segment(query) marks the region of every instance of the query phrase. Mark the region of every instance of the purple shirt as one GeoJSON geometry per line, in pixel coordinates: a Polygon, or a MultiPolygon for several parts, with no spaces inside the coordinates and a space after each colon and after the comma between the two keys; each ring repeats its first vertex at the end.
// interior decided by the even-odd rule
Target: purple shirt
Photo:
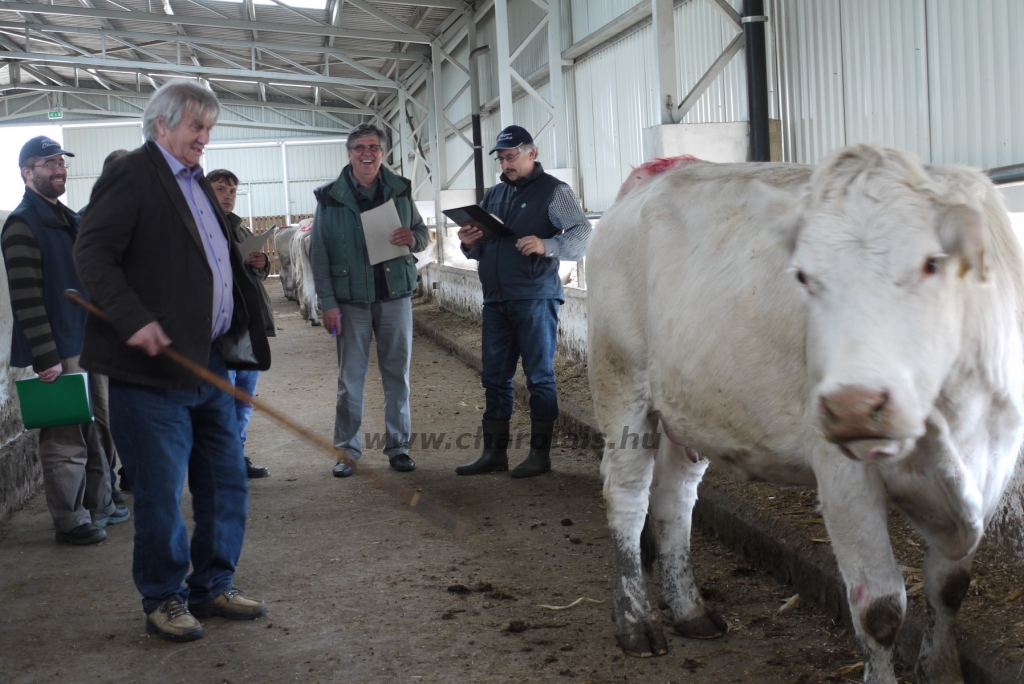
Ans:
{"type": "Polygon", "coordinates": [[[204,175],[203,169],[198,164],[190,170],[158,144],[158,147],[167,161],[183,193],[197,226],[214,279],[212,310],[212,340],[230,330],[233,309],[233,274],[230,259],[229,244],[212,205],[200,182],[204,175]]]}

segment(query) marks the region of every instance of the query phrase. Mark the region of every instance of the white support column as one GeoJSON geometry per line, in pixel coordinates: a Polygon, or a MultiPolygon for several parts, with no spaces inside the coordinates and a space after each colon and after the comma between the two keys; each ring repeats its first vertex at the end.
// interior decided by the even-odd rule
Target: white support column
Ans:
{"type": "Polygon", "coordinates": [[[432,61],[431,69],[432,73],[432,97],[433,133],[438,146],[434,169],[437,173],[440,191],[448,189],[448,179],[446,159],[446,147],[445,102],[443,82],[443,54],[439,44],[435,42],[431,45],[432,61]]]}
{"type": "Polygon", "coordinates": [[[444,265],[443,239],[445,235],[445,217],[442,213],[441,192],[443,188],[444,168],[443,160],[444,152],[442,148],[444,136],[443,111],[443,98],[437,97],[441,89],[435,81],[440,79],[440,67],[438,50],[434,47],[432,51],[435,60],[431,70],[427,75],[426,85],[428,102],[430,138],[431,177],[434,197],[437,234],[437,265],[444,265]]]}
{"type": "Polygon", "coordinates": [[[512,83],[509,40],[508,32],[509,28],[507,0],[494,0],[497,52],[496,56],[498,72],[500,113],[502,129],[513,124],[512,99],[512,83]]]}
{"type": "Polygon", "coordinates": [[[561,60],[561,0],[548,0],[549,9],[548,18],[548,49],[550,98],[553,109],[552,133],[554,144],[552,152],[555,168],[565,168],[569,166],[567,125],[564,92],[564,83],[561,60]]]}
{"type": "Polygon", "coordinates": [[[285,221],[286,225],[292,224],[290,209],[289,178],[287,160],[287,143],[282,142],[280,146],[281,148],[281,154],[283,177],[283,189],[285,208],[285,221]]]}
{"type": "Polygon", "coordinates": [[[674,16],[673,11],[673,0],[652,0],[652,21],[654,32],[654,60],[655,72],[654,85],[656,92],[660,124],[675,124],[674,114],[676,107],[677,74],[676,69],[674,16]]]}

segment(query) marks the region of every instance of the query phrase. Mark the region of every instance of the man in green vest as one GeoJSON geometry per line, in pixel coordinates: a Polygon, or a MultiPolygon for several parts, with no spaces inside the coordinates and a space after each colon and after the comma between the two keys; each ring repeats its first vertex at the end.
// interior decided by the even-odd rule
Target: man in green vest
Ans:
{"type": "MultiPolygon", "coordinates": [[[[383,167],[385,133],[378,128],[366,122],[352,129],[346,143],[349,160],[337,180],[314,190],[317,201],[310,252],[311,265],[325,330],[336,339],[339,365],[334,445],[347,451],[354,460],[361,457],[363,444],[361,428],[365,379],[367,373],[371,338],[376,337],[378,363],[385,393],[385,429],[384,453],[395,471],[408,472],[416,467],[409,455],[411,424],[409,373],[411,359],[412,325],[411,295],[417,284],[416,258],[411,253],[423,251],[429,244],[429,233],[413,201],[411,182],[383,167]],[[393,201],[402,225],[390,234],[390,244],[410,249],[409,253],[371,265],[362,228],[361,214],[393,201]]],[[[354,469],[341,460],[332,468],[335,477],[349,477],[354,469]]]]}

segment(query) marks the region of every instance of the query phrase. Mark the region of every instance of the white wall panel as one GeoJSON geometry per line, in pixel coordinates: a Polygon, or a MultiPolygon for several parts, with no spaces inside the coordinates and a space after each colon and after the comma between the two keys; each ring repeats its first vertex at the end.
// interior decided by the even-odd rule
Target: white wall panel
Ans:
{"type": "Polygon", "coordinates": [[[575,117],[580,191],[586,211],[603,211],[611,205],[622,182],[632,167],[642,162],[642,129],[655,124],[657,107],[653,92],[651,27],[647,26],[631,34],[573,66],[571,72],[575,87],[575,117]]]}
{"type": "Polygon", "coordinates": [[[83,127],[64,126],[63,131],[65,149],[75,154],[75,158],[67,160],[71,163],[68,175],[67,192],[63,201],[70,207],[77,210],[88,204],[92,188],[100,174],[103,162],[110,152],[120,149],[134,150],[143,143],[140,124],[127,124],[127,125],[83,127]]]}
{"type": "Polygon", "coordinates": [[[1020,0],[927,0],[928,44],[932,160],[936,163],[960,163],[986,168],[1024,162],[1024,49],[1021,42],[1024,31],[1024,3],[1020,0]]]}
{"type": "Polygon", "coordinates": [[[842,28],[845,144],[878,143],[914,152],[927,162],[930,157],[927,70],[927,43],[924,0],[861,0],[841,4],[842,28]]]}
{"type": "Polygon", "coordinates": [[[779,104],[783,130],[783,155],[786,162],[815,163],[830,152],[846,144],[840,5],[839,0],[774,0],[771,4],[769,29],[775,32],[777,66],[780,75],[779,104]]]}
{"type": "Polygon", "coordinates": [[[563,0],[569,3],[571,15],[572,37],[573,42],[578,42],[628,10],[642,2],[647,2],[651,0],[563,0]]]}
{"type": "MultiPolygon", "coordinates": [[[[703,0],[691,0],[674,9],[678,84],[674,101],[677,105],[714,62],[738,33],[709,3],[703,0]]],[[[742,49],[729,63],[724,70],[710,85],[704,94],[681,122],[686,123],[711,123],[745,121],[748,117],[747,109],[745,56],[742,49]]],[[[742,5],[742,1],[732,0],[731,4],[739,11],[742,5]]]]}
{"type": "Polygon", "coordinates": [[[288,171],[289,179],[293,181],[304,180],[320,180],[324,182],[336,178],[348,161],[344,142],[332,143],[287,145],[288,159],[288,171]]]}

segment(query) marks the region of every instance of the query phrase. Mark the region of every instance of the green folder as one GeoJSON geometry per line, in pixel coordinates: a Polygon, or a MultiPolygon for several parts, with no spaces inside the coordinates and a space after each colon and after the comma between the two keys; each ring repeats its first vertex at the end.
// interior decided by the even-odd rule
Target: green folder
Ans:
{"type": "Polygon", "coordinates": [[[38,378],[16,381],[16,387],[25,429],[46,428],[91,423],[95,420],[92,410],[88,387],[88,373],[83,373],[61,374],[53,383],[44,383],[38,378]]]}

